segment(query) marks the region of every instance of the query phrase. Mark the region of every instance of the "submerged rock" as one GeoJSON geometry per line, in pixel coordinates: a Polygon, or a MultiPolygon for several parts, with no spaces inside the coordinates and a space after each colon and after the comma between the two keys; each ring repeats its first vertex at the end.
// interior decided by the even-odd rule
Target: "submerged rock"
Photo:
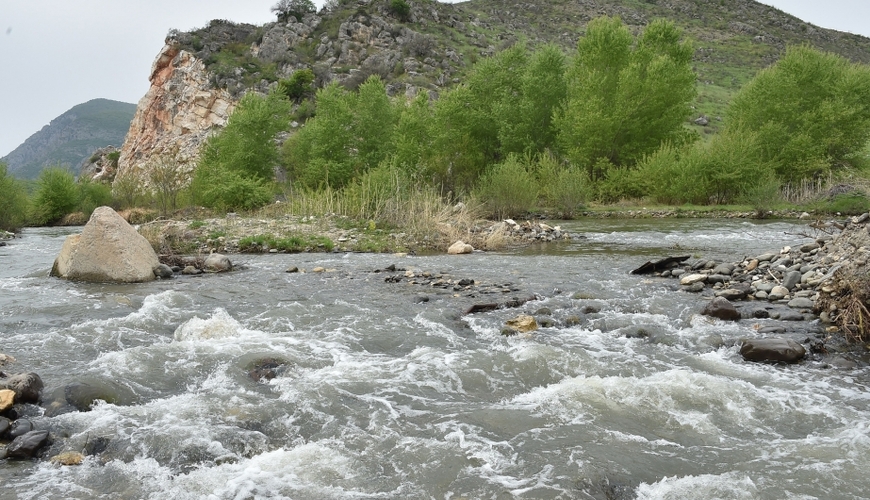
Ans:
{"type": "Polygon", "coordinates": [[[520,315],[506,322],[506,326],[520,333],[527,333],[538,329],[538,325],[534,317],[527,315],[520,315]]]}
{"type": "Polygon", "coordinates": [[[207,272],[224,272],[232,270],[232,264],[229,258],[222,254],[212,253],[204,260],[203,269],[207,272]]]}
{"type": "Polygon", "coordinates": [[[777,362],[796,363],[800,361],[804,358],[806,351],[804,347],[791,339],[779,338],[769,338],[765,339],[756,339],[746,340],[741,347],[740,353],[746,361],[762,362],[777,362]]]}
{"type": "Polygon", "coordinates": [[[51,276],[90,282],[122,282],[126,283],[151,281],[155,279],[154,269],[160,265],[159,259],[148,241],[110,207],[99,207],[93,213],[81,234],[67,237],[52,267],[51,276]]]}

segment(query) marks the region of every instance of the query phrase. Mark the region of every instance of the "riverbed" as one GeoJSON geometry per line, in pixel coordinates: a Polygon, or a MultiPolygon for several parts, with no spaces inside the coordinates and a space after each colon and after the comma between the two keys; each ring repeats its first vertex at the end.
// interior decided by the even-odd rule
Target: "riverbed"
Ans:
{"type": "Polygon", "coordinates": [[[83,284],[47,277],[51,264],[70,228],[27,229],[0,252],[0,351],[17,359],[15,368],[40,373],[49,395],[80,382],[117,388],[118,401],[51,417],[33,415],[38,428],[51,430],[53,451],[98,449],[79,466],[57,466],[44,461],[0,461],[0,498],[346,499],[579,498],[700,499],[865,498],[870,487],[870,372],[864,362],[841,370],[818,358],[787,366],[746,363],[738,353],[739,338],[758,337],[761,326],[787,326],[787,335],[800,342],[822,328],[813,322],[780,323],[770,318],[727,323],[698,315],[709,296],[682,292],[673,280],[627,274],[641,263],[670,255],[729,261],[811,241],[803,223],[735,220],[635,220],[553,221],[581,238],[502,252],[423,256],[338,253],[231,255],[239,269],[228,274],[187,276],[137,285],[83,284]],[[384,278],[409,272],[476,281],[474,287],[441,288],[384,278]],[[502,336],[506,320],[525,313],[554,323],[528,335],[502,336]],[[469,305],[532,296],[539,298],[517,308],[462,315],[469,305]],[[250,371],[268,365],[268,376],[255,380],[250,371]],[[403,271],[375,273],[392,265],[403,271]]]}

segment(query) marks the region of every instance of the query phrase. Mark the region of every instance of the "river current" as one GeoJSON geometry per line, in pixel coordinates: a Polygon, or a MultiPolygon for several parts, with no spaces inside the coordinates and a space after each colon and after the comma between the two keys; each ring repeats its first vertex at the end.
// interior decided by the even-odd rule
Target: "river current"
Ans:
{"type": "MultiPolygon", "coordinates": [[[[730,324],[698,315],[706,298],[677,290],[675,281],[627,274],[646,260],[681,254],[732,261],[808,241],[798,223],[688,220],[604,220],[561,222],[563,228],[586,238],[511,251],[455,256],[411,256],[329,253],[230,256],[242,268],[229,274],[182,277],[136,285],[82,284],[48,277],[48,271],[69,229],[29,229],[0,251],[0,351],[17,358],[17,369],[39,372],[50,395],[75,382],[110,384],[126,397],[115,403],[98,402],[90,411],[33,417],[39,428],[50,429],[56,448],[80,451],[98,440],[104,449],[78,466],[57,466],[45,461],[0,461],[0,499],[269,499],[557,499],[841,499],[870,497],[870,373],[865,365],[841,370],[813,360],[790,366],[745,363],[734,343],[775,320],[745,320],[730,324]],[[467,292],[385,281],[386,274],[372,271],[390,266],[503,286],[504,296],[465,297],[467,292]],[[504,322],[520,313],[544,315],[546,308],[555,323],[530,335],[502,336],[504,322]],[[540,299],[517,308],[462,315],[468,305],[536,294],[540,299]],[[264,358],[284,363],[274,378],[254,381],[248,371],[264,358]],[[285,273],[293,265],[309,272],[285,273]],[[582,319],[566,327],[569,315],[582,319]]],[[[803,332],[813,323],[788,326],[803,332]]]]}

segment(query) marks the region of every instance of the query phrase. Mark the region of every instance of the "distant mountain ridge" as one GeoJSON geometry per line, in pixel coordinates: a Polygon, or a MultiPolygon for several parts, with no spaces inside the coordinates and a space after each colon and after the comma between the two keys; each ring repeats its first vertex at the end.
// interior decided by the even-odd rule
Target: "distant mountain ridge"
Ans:
{"type": "Polygon", "coordinates": [[[74,172],[96,149],[109,145],[120,146],[123,142],[136,109],[136,105],[107,99],[94,99],[85,103],[77,105],[54,119],[6,156],[0,159],[8,164],[8,171],[16,177],[26,179],[35,179],[45,166],[58,165],[70,167],[74,172]]]}

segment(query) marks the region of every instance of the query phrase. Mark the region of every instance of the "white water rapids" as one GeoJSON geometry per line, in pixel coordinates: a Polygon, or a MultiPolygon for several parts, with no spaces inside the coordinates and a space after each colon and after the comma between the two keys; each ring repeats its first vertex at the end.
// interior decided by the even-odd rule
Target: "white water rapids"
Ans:
{"type": "Polygon", "coordinates": [[[81,450],[98,439],[106,446],[79,466],[56,466],[45,460],[0,462],[0,498],[297,499],[609,499],[841,499],[870,497],[870,371],[860,358],[855,368],[833,368],[824,357],[789,366],[747,363],[738,355],[737,339],[758,336],[757,328],[777,324],[800,342],[821,329],[814,323],[754,320],[726,323],[699,316],[705,297],[676,290],[676,281],[627,274],[646,260],[678,254],[732,261],[806,241],[801,224],[686,220],[562,222],[562,227],[588,238],[511,252],[450,256],[407,256],[352,254],[231,255],[244,268],[229,274],[185,277],[139,285],[80,284],[46,277],[68,229],[32,229],[0,250],[0,351],[18,359],[16,369],[39,372],[49,395],[79,380],[112,385],[124,396],[116,403],[98,402],[91,411],[31,417],[38,427],[51,430],[52,451],[81,450]],[[514,287],[516,293],[468,298],[464,292],[383,281],[387,274],[371,272],[390,265],[514,287]],[[501,336],[504,321],[522,313],[546,317],[545,307],[556,324],[528,336],[501,336]],[[541,297],[520,307],[462,316],[467,305],[533,294],[541,297]],[[275,378],[256,382],[247,373],[261,359],[279,360],[284,366],[275,378]],[[287,274],[291,265],[310,270],[321,265],[330,272],[287,274]],[[565,326],[572,314],[583,319],[578,325],[565,326]],[[640,329],[648,334],[638,339],[626,333],[640,329]],[[430,301],[414,302],[423,293],[430,301]]]}

